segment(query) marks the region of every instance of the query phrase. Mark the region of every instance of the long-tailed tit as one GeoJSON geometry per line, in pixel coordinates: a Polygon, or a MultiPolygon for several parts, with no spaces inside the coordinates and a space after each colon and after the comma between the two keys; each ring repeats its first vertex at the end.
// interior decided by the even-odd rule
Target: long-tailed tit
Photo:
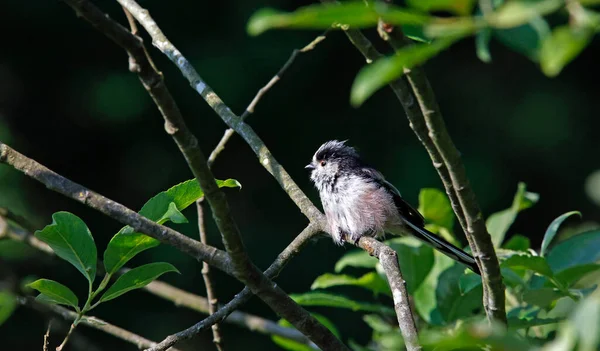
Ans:
{"type": "Polygon", "coordinates": [[[479,275],[479,270],[473,257],[434,234],[424,229],[424,217],[402,198],[399,191],[390,183],[386,181],[381,173],[365,164],[360,158],[355,149],[336,139],[323,144],[314,155],[312,161],[306,168],[311,170],[311,178],[319,192],[326,216],[329,228],[335,242],[341,246],[346,239],[356,243],[363,235],[381,237],[386,233],[398,235],[411,235],[438,250],[449,257],[465,265],[479,275]]]}

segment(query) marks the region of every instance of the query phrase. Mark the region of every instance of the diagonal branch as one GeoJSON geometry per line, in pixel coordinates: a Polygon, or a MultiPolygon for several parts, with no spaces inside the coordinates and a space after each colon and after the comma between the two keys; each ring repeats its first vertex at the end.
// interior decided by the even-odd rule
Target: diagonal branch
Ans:
{"type": "Polygon", "coordinates": [[[49,189],[71,198],[110,217],[123,224],[131,226],[134,230],[154,238],[165,244],[173,246],[198,260],[205,261],[229,274],[233,274],[230,260],[226,253],[213,247],[205,245],[182,234],[168,227],[161,225],[142,216],[130,209],[122,205],[82,186],[62,176],[33,160],[21,154],[0,141],[0,162],[8,165],[43,184],[49,189]]]}
{"type": "MultiPolygon", "coordinates": [[[[95,317],[85,316],[80,320],[80,324],[82,324],[114,336],[120,339],[135,345],[139,348],[147,348],[156,345],[156,343],[141,336],[126,330],[95,317]]],[[[17,297],[17,302],[21,305],[42,312],[50,311],[59,315],[66,320],[71,321],[75,320],[78,316],[77,313],[60,306],[41,303],[30,297],[17,297]]],[[[170,351],[180,351],[171,347],[170,351]]]]}
{"type": "MultiPolygon", "coordinates": [[[[264,334],[281,336],[310,346],[314,344],[296,329],[280,326],[276,322],[250,314],[234,311],[224,321],[253,331],[257,331],[264,334]]],[[[173,302],[176,306],[184,307],[202,313],[209,314],[209,301],[205,298],[183,290],[158,280],[156,280],[141,288],[148,292],[166,300],[173,302]]],[[[54,255],[54,251],[45,243],[36,238],[32,232],[6,222],[7,217],[2,214],[11,212],[0,207],[0,229],[0,240],[7,239],[22,242],[37,250],[49,255],[54,255]]],[[[306,243],[318,233],[316,226],[311,226],[301,233],[286,252],[298,253],[302,248],[300,244],[306,243]]],[[[280,258],[283,263],[278,266],[281,271],[283,265],[295,255],[291,254],[280,258]]],[[[103,263],[99,260],[97,274],[102,276],[104,268],[103,263]]],[[[123,268],[117,272],[117,276],[121,275],[128,271],[128,268],[123,268]]],[[[251,293],[247,289],[246,294],[251,297],[251,293]]],[[[276,275],[267,274],[272,278],[276,275]]]]}

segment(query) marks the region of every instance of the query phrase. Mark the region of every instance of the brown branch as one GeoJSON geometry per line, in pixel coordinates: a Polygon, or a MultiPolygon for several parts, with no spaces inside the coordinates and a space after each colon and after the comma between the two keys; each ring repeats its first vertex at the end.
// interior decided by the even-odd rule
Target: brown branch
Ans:
{"type": "MultiPolygon", "coordinates": [[[[292,53],[284,65],[280,69],[275,76],[273,76],[269,82],[259,90],[249,105],[240,117],[241,121],[243,121],[253,113],[256,106],[264,94],[274,86],[283,76],[301,53],[305,53],[314,49],[316,45],[325,39],[328,31],[327,31],[317,37],[310,43],[301,49],[294,49],[292,53]]],[[[213,166],[212,165],[218,156],[224,149],[226,144],[234,133],[234,129],[228,128],[215,148],[210,155],[208,161],[209,166],[213,166]]]]}
{"type": "Polygon", "coordinates": [[[387,245],[373,238],[363,236],[356,245],[378,259],[385,273],[392,292],[392,296],[394,301],[394,306],[398,322],[406,347],[408,351],[417,351],[422,349],[418,342],[418,335],[412,311],[411,310],[408,293],[406,289],[406,284],[404,280],[399,266],[397,253],[387,245]]]}
{"type": "MultiPolygon", "coordinates": [[[[95,317],[85,316],[80,320],[80,324],[88,326],[114,336],[120,339],[135,345],[139,348],[147,348],[156,345],[156,343],[141,336],[126,330],[95,317]]],[[[20,305],[45,313],[50,311],[60,316],[68,321],[73,321],[78,317],[77,313],[60,306],[41,303],[30,297],[24,297],[18,296],[17,300],[20,305]]],[[[170,351],[179,351],[176,349],[171,347],[170,351]]]]}
{"type": "MultiPolygon", "coordinates": [[[[223,321],[254,331],[269,335],[275,335],[284,337],[310,346],[314,344],[301,333],[295,329],[281,326],[270,320],[250,314],[235,311],[223,321]]],[[[208,299],[188,292],[158,280],[156,280],[141,288],[152,294],[172,302],[177,306],[181,306],[202,313],[209,314],[209,304],[208,299]]],[[[8,225],[0,237],[25,243],[38,250],[50,255],[55,256],[54,251],[45,243],[36,238],[32,233],[16,226],[8,225]]],[[[309,225],[297,238],[279,258],[277,267],[280,271],[285,264],[299,252],[306,243],[318,233],[318,227],[309,225]]],[[[101,276],[105,273],[103,263],[99,260],[97,274],[101,276]]],[[[122,268],[115,275],[120,276],[130,269],[122,268]]],[[[253,296],[247,288],[241,295],[253,296]]],[[[272,278],[276,277],[271,270],[265,273],[272,278]]],[[[0,223],[4,222],[4,217],[0,214],[0,223]]],[[[240,308],[238,303],[234,309],[240,308]]],[[[0,213],[3,213],[2,208],[0,208],[0,213]]]]}
{"type": "Polygon", "coordinates": [[[43,339],[43,351],[48,351],[50,334],[51,329],[52,325],[52,319],[50,319],[48,323],[47,329],[43,339]]]}
{"type": "MultiPolygon", "coordinates": [[[[425,128],[418,129],[419,139],[426,138],[431,140],[424,144],[430,155],[437,152],[438,156],[432,159],[437,169],[446,168],[448,175],[442,180],[452,203],[458,218],[464,217],[460,222],[480,270],[482,278],[484,291],[484,299],[483,303],[489,320],[495,319],[506,324],[505,295],[498,259],[490,235],[487,230],[483,216],[475,195],[470,186],[460,154],[453,142],[447,130],[435,95],[424,70],[420,67],[416,67],[410,70],[406,70],[406,76],[419,106],[425,123],[425,128]]],[[[407,45],[408,40],[393,28],[388,28],[388,41],[396,51],[407,45]]]]}
{"type": "Polygon", "coordinates": [[[168,227],[156,223],[142,216],[128,208],[80,185],[58,174],[37,162],[21,154],[0,141],[0,162],[11,166],[15,169],[45,185],[48,189],[58,192],[102,213],[123,224],[131,226],[135,232],[143,233],[158,240],[163,243],[173,246],[198,260],[206,261],[221,270],[229,274],[233,274],[230,261],[226,253],[213,247],[205,245],[182,234],[168,227]]]}
{"type": "MultiPolygon", "coordinates": [[[[201,271],[205,285],[205,289],[207,293],[208,305],[208,311],[210,315],[214,314],[218,308],[218,300],[215,293],[212,280],[211,281],[210,266],[205,262],[203,262],[201,271]]],[[[204,213],[202,205],[202,198],[196,202],[197,209],[199,234],[201,242],[207,243],[207,239],[206,230],[204,222],[204,213]]],[[[223,351],[224,347],[222,342],[219,323],[214,323],[211,328],[213,335],[213,341],[218,351],[223,351]]]]}

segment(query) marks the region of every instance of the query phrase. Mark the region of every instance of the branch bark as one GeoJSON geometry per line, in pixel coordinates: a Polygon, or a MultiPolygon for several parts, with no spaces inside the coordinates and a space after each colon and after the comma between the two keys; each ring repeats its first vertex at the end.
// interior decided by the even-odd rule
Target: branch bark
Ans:
{"type": "Polygon", "coordinates": [[[392,296],[394,301],[394,306],[399,326],[404,339],[405,344],[408,351],[418,351],[422,349],[418,341],[418,335],[412,311],[410,306],[408,293],[406,289],[406,284],[404,280],[399,266],[397,253],[387,245],[371,237],[361,237],[358,243],[359,247],[378,259],[385,273],[392,292],[392,296]]]}
{"type": "Polygon", "coordinates": [[[15,169],[45,185],[48,189],[58,192],[102,213],[125,225],[131,226],[136,232],[140,232],[156,239],[165,244],[170,245],[200,261],[206,261],[221,270],[229,274],[233,273],[230,260],[226,253],[213,247],[205,245],[182,234],[168,227],[156,223],[142,216],[128,208],[80,185],[58,174],[37,162],[21,154],[0,141],[0,162],[11,166],[15,169]]]}
{"type": "MultiPolygon", "coordinates": [[[[135,345],[139,348],[147,348],[156,345],[156,343],[141,336],[126,330],[95,317],[88,316],[84,316],[79,323],[107,333],[127,342],[135,345]]],[[[74,321],[77,317],[77,313],[60,306],[56,305],[43,304],[30,297],[17,297],[17,301],[21,305],[44,313],[50,311],[69,321],[74,321]]],[[[171,348],[170,351],[180,351],[175,348],[171,348]]]]}

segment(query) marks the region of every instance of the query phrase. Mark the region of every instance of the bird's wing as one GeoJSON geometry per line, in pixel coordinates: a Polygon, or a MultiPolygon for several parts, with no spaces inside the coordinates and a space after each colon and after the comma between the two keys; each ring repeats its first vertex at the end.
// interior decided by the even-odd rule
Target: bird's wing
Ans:
{"type": "Polygon", "coordinates": [[[387,189],[393,196],[393,199],[396,206],[400,215],[402,216],[404,220],[409,221],[419,227],[423,227],[425,223],[424,218],[418,211],[407,202],[403,199],[398,189],[384,178],[382,174],[376,170],[372,168],[363,168],[363,172],[368,175],[383,187],[387,189]]]}

